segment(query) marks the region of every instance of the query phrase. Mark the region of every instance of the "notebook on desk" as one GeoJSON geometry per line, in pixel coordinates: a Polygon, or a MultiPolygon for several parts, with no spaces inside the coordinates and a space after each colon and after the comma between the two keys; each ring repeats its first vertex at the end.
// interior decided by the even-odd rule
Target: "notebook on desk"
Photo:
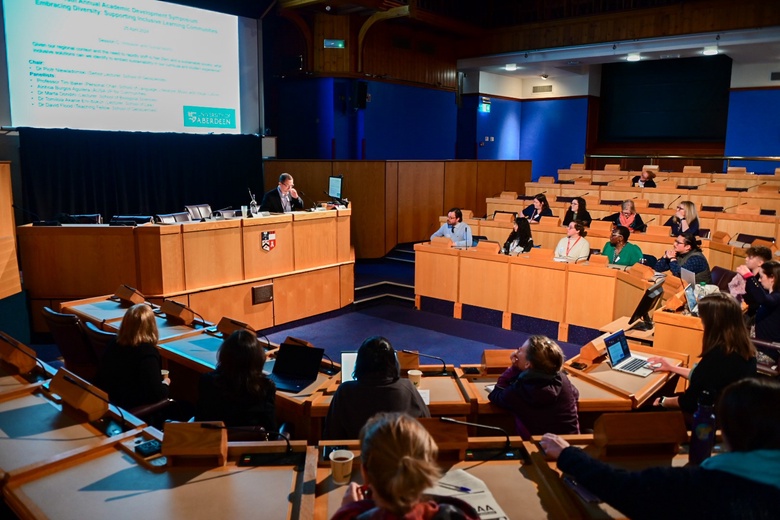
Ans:
{"type": "Polygon", "coordinates": [[[619,330],[604,339],[607,353],[612,370],[616,370],[622,372],[642,377],[646,377],[654,372],[647,366],[647,358],[641,356],[633,355],[630,351],[626,337],[623,330],[619,330]]]}
{"type": "Polygon", "coordinates": [[[297,393],[310,385],[316,380],[325,349],[282,342],[276,355],[272,371],[268,376],[275,384],[277,389],[288,392],[297,393]]]}

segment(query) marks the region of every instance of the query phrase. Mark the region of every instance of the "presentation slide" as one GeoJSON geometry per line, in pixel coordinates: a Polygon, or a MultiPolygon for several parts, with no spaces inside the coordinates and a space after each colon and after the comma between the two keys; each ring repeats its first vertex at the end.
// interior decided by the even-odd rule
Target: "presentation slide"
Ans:
{"type": "Polygon", "coordinates": [[[241,133],[238,17],[151,0],[3,0],[5,35],[12,127],[24,127],[203,133],[241,133]]]}

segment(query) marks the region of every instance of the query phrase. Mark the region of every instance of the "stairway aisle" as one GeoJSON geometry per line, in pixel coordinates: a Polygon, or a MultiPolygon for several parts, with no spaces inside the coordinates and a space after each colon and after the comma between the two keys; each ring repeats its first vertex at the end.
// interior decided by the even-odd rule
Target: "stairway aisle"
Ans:
{"type": "Polygon", "coordinates": [[[384,257],[380,259],[368,260],[358,260],[355,265],[355,305],[360,305],[386,298],[392,299],[396,302],[413,308],[414,302],[414,256],[413,243],[400,244],[384,257]]]}

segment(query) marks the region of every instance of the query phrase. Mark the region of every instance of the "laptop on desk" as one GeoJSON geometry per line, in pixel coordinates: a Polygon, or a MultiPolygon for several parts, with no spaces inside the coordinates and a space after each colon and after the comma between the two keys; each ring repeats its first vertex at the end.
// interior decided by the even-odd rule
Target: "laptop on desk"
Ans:
{"type": "Polygon", "coordinates": [[[275,384],[277,389],[288,392],[297,393],[309,386],[316,380],[325,349],[282,342],[276,355],[272,371],[268,376],[275,384]]]}
{"type": "Polygon", "coordinates": [[[647,366],[647,358],[642,356],[633,355],[630,351],[626,337],[623,330],[619,330],[604,339],[607,353],[612,370],[614,370],[642,377],[646,377],[654,372],[647,366]]]}

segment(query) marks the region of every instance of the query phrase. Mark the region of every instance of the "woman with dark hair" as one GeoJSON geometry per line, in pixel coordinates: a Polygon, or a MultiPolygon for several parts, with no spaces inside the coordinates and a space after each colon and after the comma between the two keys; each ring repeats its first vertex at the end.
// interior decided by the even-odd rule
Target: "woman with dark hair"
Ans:
{"type": "Polygon", "coordinates": [[[424,494],[425,489],[435,486],[442,473],[437,463],[438,447],[428,431],[417,421],[407,415],[395,413],[383,413],[372,417],[360,431],[361,455],[361,472],[365,485],[361,486],[354,482],[350,483],[343,498],[341,507],[330,520],[476,520],[480,517],[473,507],[457,498],[424,494]]]}
{"type": "Polygon", "coordinates": [[[588,241],[584,238],[587,234],[584,224],[578,221],[572,221],[567,228],[567,236],[561,239],[555,249],[554,255],[556,260],[560,261],[571,262],[587,259],[590,254],[590,246],[588,241]]]}
{"type": "MultiPolygon", "coordinates": [[[[774,261],[763,262],[756,276],[744,265],[737,266],[737,273],[745,278],[745,298],[752,304],[758,305],[755,317],[755,338],[763,341],[780,342],[780,262],[774,261]]],[[[776,351],[771,352],[773,358],[777,357],[776,351]]]]}
{"type": "Polygon", "coordinates": [[[672,409],[678,409],[693,415],[702,391],[707,390],[717,398],[724,388],[732,382],[755,375],[757,366],[756,357],[756,349],[751,341],[745,325],[740,306],[733,297],[725,293],[717,292],[703,297],[699,300],[698,308],[703,328],[702,350],[700,361],[691,368],[672,366],[665,358],[652,356],[647,361],[651,364],[660,364],[654,371],[673,372],[690,381],[685,392],[677,396],[656,398],[654,405],[672,409]]]}
{"type": "Polygon", "coordinates": [[[605,244],[602,251],[603,255],[607,256],[609,264],[628,266],[632,266],[643,259],[643,254],[639,246],[629,243],[630,231],[625,226],[617,226],[611,233],[610,241],[605,244]]]}
{"type": "Polygon", "coordinates": [[[501,251],[502,254],[511,255],[515,255],[529,251],[533,246],[533,242],[530,225],[528,220],[521,217],[516,217],[513,227],[513,230],[508,237],[501,251]]]}
{"type": "Polygon", "coordinates": [[[576,197],[571,200],[570,208],[566,213],[564,217],[563,224],[564,226],[568,226],[570,222],[575,220],[583,222],[586,227],[590,227],[592,220],[591,214],[587,211],[587,204],[585,199],[581,197],[576,197]]]}
{"type": "Polygon", "coordinates": [[[695,280],[697,284],[703,282],[707,284],[712,284],[712,279],[710,269],[708,262],[701,250],[701,241],[696,237],[689,233],[685,233],[675,238],[674,249],[665,251],[664,256],[657,261],[655,268],[655,272],[663,272],[670,271],[675,277],[680,277],[682,267],[695,274],[695,280]]]}
{"type": "Polygon", "coordinates": [[[711,456],[699,466],[655,467],[635,472],[619,469],[593,458],[555,434],[545,434],[540,443],[549,459],[557,460],[557,469],[573,477],[576,482],[628,517],[636,520],[666,518],[768,519],[777,517],[777,505],[780,499],[780,383],[772,379],[749,378],[733,383],[725,389],[717,410],[727,452],[711,456]]]}
{"type": "Polygon", "coordinates": [[[388,339],[378,336],[366,338],[358,351],[354,372],[355,379],[341,384],[333,395],[325,421],[323,438],[328,439],[356,439],[361,429],[370,417],[380,412],[396,412],[405,413],[413,417],[430,417],[430,412],[416,388],[409,380],[400,377],[400,367],[394,350],[388,339]]]}
{"type": "Polygon", "coordinates": [[[666,221],[664,225],[671,227],[670,236],[678,236],[684,233],[689,233],[695,236],[698,234],[700,225],[699,226],[698,215],[695,204],[690,201],[683,201],[676,207],[676,213],[666,221]]]}
{"type": "Polygon", "coordinates": [[[157,349],[159,335],[154,313],[149,305],[142,303],[130,307],[123,317],[117,338],[108,344],[100,361],[97,376],[97,386],[108,393],[111,403],[126,409],[130,409],[159,402],[168,397],[170,380],[161,376],[161,357],[157,349]]]}
{"type": "Polygon", "coordinates": [[[217,354],[217,363],[216,370],[202,375],[199,384],[199,393],[195,416],[198,421],[221,420],[228,426],[247,426],[262,427],[269,431],[276,431],[275,406],[275,397],[276,389],[274,383],[262,373],[266,358],[265,351],[254,333],[244,330],[236,330],[221,345],[217,354]]]}
{"type": "Polygon", "coordinates": [[[579,392],[562,371],[564,355],[559,345],[545,336],[530,336],[526,342],[509,356],[511,364],[499,378],[488,398],[491,402],[512,412],[515,417],[518,434],[528,441],[532,435],[540,435],[546,432],[552,432],[562,434],[578,434],[579,430],[577,404],[579,392]]]}
{"type": "Polygon", "coordinates": [[[544,194],[538,194],[533,197],[532,204],[524,209],[522,213],[525,218],[529,220],[530,224],[538,223],[543,216],[553,216],[553,215],[546,197],[544,194]]]}
{"type": "Polygon", "coordinates": [[[636,212],[636,208],[633,200],[625,200],[621,205],[621,211],[602,218],[602,220],[611,222],[616,226],[623,226],[634,232],[644,232],[647,226],[643,221],[640,215],[636,212]]]}

